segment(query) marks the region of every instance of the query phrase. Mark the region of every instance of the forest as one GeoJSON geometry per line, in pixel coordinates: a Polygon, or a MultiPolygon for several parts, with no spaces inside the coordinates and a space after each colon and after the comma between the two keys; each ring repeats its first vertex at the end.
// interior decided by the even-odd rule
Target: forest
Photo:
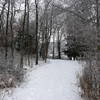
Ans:
{"type": "Polygon", "coordinates": [[[78,62],[82,64],[83,64],[81,75],[78,76],[79,83],[78,83],[81,90],[81,94],[82,100],[100,100],[100,44],[100,0],[0,0],[0,90],[9,88],[13,88],[17,86],[19,86],[23,83],[25,75],[26,74],[28,69],[37,66],[42,62],[44,65],[47,64],[50,59],[54,61],[57,60],[68,62],[69,61],[78,62]]]}

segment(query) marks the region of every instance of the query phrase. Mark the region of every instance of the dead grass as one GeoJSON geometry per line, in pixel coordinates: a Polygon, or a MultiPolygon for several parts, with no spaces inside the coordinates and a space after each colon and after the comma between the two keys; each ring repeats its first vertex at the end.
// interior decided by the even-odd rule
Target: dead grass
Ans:
{"type": "Polygon", "coordinates": [[[96,64],[93,64],[93,61],[91,64],[87,64],[83,71],[83,73],[81,77],[80,78],[80,85],[82,92],[81,91],[81,96],[86,100],[100,100],[100,71],[96,64]]]}

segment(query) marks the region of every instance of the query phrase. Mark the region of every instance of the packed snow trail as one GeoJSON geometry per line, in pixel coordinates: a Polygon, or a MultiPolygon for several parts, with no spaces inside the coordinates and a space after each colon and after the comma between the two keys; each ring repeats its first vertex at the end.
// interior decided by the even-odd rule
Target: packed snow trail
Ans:
{"type": "Polygon", "coordinates": [[[5,97],[5,100],[81,100],[81,99],[78,92],[77,84],[77,77],[76,79],[77,73],[80,71],[81,67],[82,66],[75,61],[58,60],[50,60],[49,63],[42,65],[36,67],[39,67],[34,70],[34,69],[30,72],[28,72],[27,77],[27,82],[24,84],[19,88],[15,89],[13,94],[5,97]]]}

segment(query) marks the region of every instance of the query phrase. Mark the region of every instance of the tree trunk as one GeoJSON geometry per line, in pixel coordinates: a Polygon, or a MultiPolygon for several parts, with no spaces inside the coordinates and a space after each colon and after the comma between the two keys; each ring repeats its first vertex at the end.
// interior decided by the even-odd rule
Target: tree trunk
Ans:
{"type": "MultiPolygon", "coordinates": [[[[27,33],[29,36],[29,0],[27,0],[27,33]]],[[[27,50],[28,54],[28,65],[30,65],[30,51],[28,47],[28,52],[27,50]]],[[[27,40],[27,45],[25,46],[29,47],[29,43],[30,40],[27,40]]],[[[31,49],[32,49],[32,48],[31,47],[31,49]]]]}
{"type": "Polygon", "coordinates": [[[58,31],[58,40],[57,44],[58,50],[58,59],[61,59],[61,45],[60,41],[59,30],[58,31]]]}
{"type": "Polygon", "coordinates": [[[8,27],[9,23],[9,18],[10,6],[10,0],[8,0],[8,8],[7,15],[6,26],[6,30],[5,43],[5,59],[7,59],[8,53],[8,31],[9,25],[8,27]]]}
{"type": "Polygon", "coordinates": [[[12,58],[14,58],[14,40],[13,27],[14,14],[14,2],[15,1],[11,0],[11,16],[10,23],[11,35],[11,46],[12,58]]]}
{"type": "Polygon", "coordinates": [[[58,43],[58,59],[61,59],[61,44],[59,40],[58,43]]]}
{"type": "Polygon", "coordinates": [[[54,60],[55,56],[55,36],[53,34],[53,55],[52,57],[54,60]]]}
{"type": "Polygon", "coordinates": [[[100,1],[96,0],[96,61],[98,61],[100,57],[98,56],[100,56],[99,54],[100,50],[99,52],[98,48],[100,45],[100,43],[98,41],[100,40],[99,29],[99,2],[100,1]]]}
{"type": "Polygon", "coordinates": [[[37,66],[38,64],[38,5],[37,0],[35,0],[36,12],[36,62],[35,62],[37,66]]]}
{"type": "Polygon", "coordinates": [[[24,51],[23,44],[24,46],[24,42],[23,38],[24,40],[25,29],[25,25],[26,19],[25,21],[26,17],[26,9],[27,1],[25,0],[25,4],[24,17],[23,22],[22,31],[21,32],[23,33],[22,44],[21,56],[20,61],[20,67],[23,68],[23,63],[24,55],[24,51]]]}

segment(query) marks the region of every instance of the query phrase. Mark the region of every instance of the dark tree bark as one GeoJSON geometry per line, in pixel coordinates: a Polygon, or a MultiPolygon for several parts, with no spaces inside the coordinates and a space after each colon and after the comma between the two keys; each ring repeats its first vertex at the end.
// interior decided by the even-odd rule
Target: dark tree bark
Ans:
{"type": "Polygon", "coordinates": [[[11,16],[10,23],[11,35],[11,46],[12,58],[14,58],[14,37],[13,28],[14,16],[14,7],[15,1],[13,0],[11,0],[11,16]]]}
{"type": "Polygon", "coordinates": [[[52,57],[54,60],[55,56],[55,37],[53,33],[53,53],[52,57]]]}
{"type": "Polygon", "coordinates": [[[100,36],[99,32],[100,34],[99,30],[100,32],[99,25],[100,27],[99,22],[100,22],[99,19],[99,0],[96,0],[96,50],[97,48],[96,53],[96,60],[98,61],[100,59],[99,55],[100,57],[100,50],[98,50],[98,48],[100,45],[100,43],[98,41],[100,40],[100,36]]]}
{"type": "Polygon", "coordinates": [[[60,38],[59,29],[58,32],[58,39],[57,43],[58,53],[58,59],[61,59],[61,45],[60,38]]]}
{"type": "Polygon", "coordinates": [[[7,3],[7,1],[5,0],[5,1],[2,8],[0,15],[0,32],[2,41],[1,39],[1,45],[4,46],[5,44],[5,38],[4,25],[4,21],[3,23],[4,19],[4,13],[5,7],[7,3]]]}
{"type": "Polygon", "coordinates": [[[22,47],[21,54],[20,63],[20,67],[23,68],[23,61],[24,55],[24,51],[23,44],[24,46],[24,42],[23,38],[24,40],[25,30],[26,18],[26,14],[27,4],[27,0],[25,0],[25,5],[24,16],[22,29],[22,33],[20,34],[23,34],[22,42],[22,46],[21,49],[22,47]]]}
{"type": "Polygon", "coordinates": [[[8,32],[9,24],[9,20],[10,8],[10,0],[8,0],[8,8],[7,15],[6,26],[6,30],[5,43],[5,57],[7,60],[8,52],[8,32]]]}
{"type": "MultiPolygon", "coordinates": [[[[27,0],[27,33],[29,36],[29,0],[27,0]]],[[[30,52],[29,47],[27,53],[28,51],[28,65],[30,65],[30,52]]],[[[27,48],[29,45],[29,41],[31,40],[27,40],[27,48]]],[[[32,49],[32,48],[31,47],[31,49],[32,49]]]]}
{"type": "Polygon", "coordinates": [[[36,13],[36,60],[35,64],[38,65],[38,4],[37,0],[35,0],[36,13]]]}

